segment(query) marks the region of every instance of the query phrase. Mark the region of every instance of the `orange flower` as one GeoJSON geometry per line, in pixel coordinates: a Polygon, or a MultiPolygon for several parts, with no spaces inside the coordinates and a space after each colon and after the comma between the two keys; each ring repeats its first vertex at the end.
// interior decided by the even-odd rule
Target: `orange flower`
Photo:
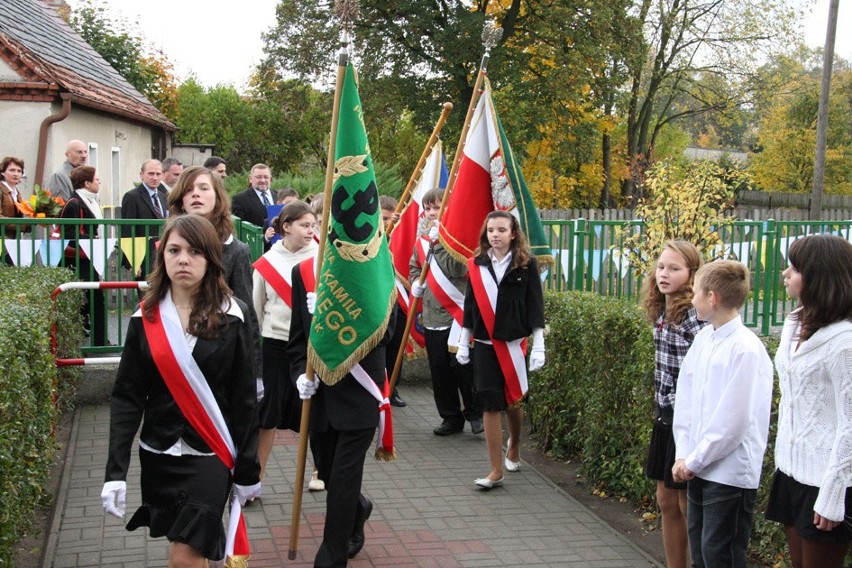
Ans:
{"type": "Polygon", "coordinates": [[[33,209],[29,202],[14,202],[17,208],[21,214],[27,217],[33,217],[35,214],[33,209]]]}

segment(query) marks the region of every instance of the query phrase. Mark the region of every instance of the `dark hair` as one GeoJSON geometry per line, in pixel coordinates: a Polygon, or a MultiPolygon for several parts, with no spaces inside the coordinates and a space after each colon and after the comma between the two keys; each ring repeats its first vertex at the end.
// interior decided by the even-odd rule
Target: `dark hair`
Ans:
{"type": "Polygon", "coordinates": [[[197,292],[193,297],[188,329],[190,333],[196,336],[209,339],[218,336],[225,321],[225,314],[221,306],[232,293],[225,280],[222,259],[222,244],[213,225],[204,217],[194,214],[171,216],[166,223],[155,259],[153,270],[149,277],[149,288],[144,297],[143,304],[143,314],[146,319],[154,321],[154,309],[165,297],[172,285],[165,267],[165,250],[173,233],[177,233],[187,241],[189,245],[201,251],[207,261],[206,270],[197,292]]]}
{"type": "Polygon", "coordinates": [[[168,206],[171,215],[181,215],[187,213],[183,208],[183,199],[186,194],[192,191],[194,183],[199,176],[204,175],[209,176],[216,195],[216,204],[208,219],[216,229],[221,243],[225,242],[235,231],[230,211],[230,203],[221,176],[213,175],[207,167],[191,166],[183,171],[168,196],[168,206]]]}
{"type": "Polygon", "coordinates": [[[290,187],[288,188],[284,188],[277,191],[277,201],[281,201],[287,197],[294,196],[297,200],[299,197],[298,191],[294,188],[290,187]]]}
{"type": "Polygon", "coordinates": [[[510,221],[511,225],[511,230],[515,237],[510,243],[509,252],[512,252],[512,268],[525,268],[533,255],[532,254],[518,220],[516,217],[507,211],[500,210],[496,210],[488,213],[483,223],[479,241],[479,247],[474,254],[481,259],[485,260],[489,259],[487,252],[491,247],[487,235],[487,226],[489,221],[493,219],[506,219],[510,221]]]}
{"type": "Polygon", "coordinates": [[[424,207],[431,204],[436,204],[440,205],[443,198],[443,194],[444,190],[440,187],[436,187],[427,191],[421,198],[421,203],[424,207]]]}
{"type": "Polygon", "coordinates": [[[171,166],[176,165],[180,166],[184,165],[177,159],[173,157],[166,157],[162,162],[162,168],[164,172],[168,170],[171,166]]]}
{"type": "Polygon", "coordinates": [[[693,244],[684,240],[669,240],[664,246],[663,250],[669,249],[677,253],[683,258],[690,273],[689,277],[680,290],[669,295],[669,301],[666,303],[666,296],[659,290],[656,280],[656,260],[652,266],[643,284],[641,292],[642,304],[645,310],[647,319],[652,323],[656,322],[661,312],[664,312],[664,323],[676,325],[681,323],[692,306],[693,288],[695,274],[704,262],[699,249],[693,244]]]}
{"type": "Polygon", "coordinates": [[[801,276],[801,290],[799,296],[801,308],[792,315],[801,322],[801,339],[806,340],[823,327],[842,320],[852,320],[852,244],[840,237],[832,235],[810,235],[796,240],[790,246],[788,254],[789,263],[801,276]]]}
{"type": "Polygon", "coordinates": [[[227,164],[223,158],[216,156],[211,156],[203,162],[203,167],[209,169],[214,169],[221,164],[227,164]]]}
{"type": "Polygon", "coordinates": [[[69,176],[71,180],[73,189],[79,189],[84,188],[86,182],[92,183],[95,180],[96,168],[89,166],[80,166],[75,168],[70,172],[69,176]]]}
{"type": "Polygon", "coordinates": [[[8,168],[10,164],[15,164],[19,166],[24,171],[24,163],[23,159],[18,158],[9,156],[10,157],[4,157],[0,163],[0,179],[4,179],[3,172],[8,168]]]}
{"type": "Polygon", "coordinates": [[[302,201],[297,200],[290,203],[283,207],[278,215],[272,221],[271,225],[275,232],[283,236],[283,225],[286,223],[292,223],[300,219],[306,215],[312,215],[316,220],[316,215],[310,205],[302,201]]]}

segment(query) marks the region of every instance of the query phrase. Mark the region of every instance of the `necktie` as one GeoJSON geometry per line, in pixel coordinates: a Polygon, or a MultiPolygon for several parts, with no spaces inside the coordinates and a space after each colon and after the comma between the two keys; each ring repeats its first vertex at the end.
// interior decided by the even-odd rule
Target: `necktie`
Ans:
{"type": "Polygon", "coordinates": [[[154,194],[152,197],[152,199],[154,206],[156,212],[159,218],[163,218],[163,213],[158,195],[154,194]]]}
{"type": "Polygon", "coordinates": [[[262,200],[264,205],[266,206],[270,206],[271,204],[266,191],[262,191],[261,194],[262,200]]]}

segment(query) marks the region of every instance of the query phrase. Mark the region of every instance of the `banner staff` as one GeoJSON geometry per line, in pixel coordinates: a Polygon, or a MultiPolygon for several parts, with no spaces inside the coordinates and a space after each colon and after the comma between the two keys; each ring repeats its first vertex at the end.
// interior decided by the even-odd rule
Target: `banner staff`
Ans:
{"type": "MultiPolygon", "coordinates": [[[[490,21],[486,21],[483,28],[481,39],[485,49],[461,133],[448,180],[448,184],[443,194],[438,220],[442,218],[450,194],[455,184],[464,144],[476,106],[484,77],[487,73],[487,65],[490,59],[490,52],[499,42],[502,37],[503,29],[490,21]]],[[[411,302],[404,332],[399,351],[397,355],[390,381],[390,393],[396,385],[416,312],[421,298],[414,297],[411,302]]],[[[433,254],[434,243],[432,243],[418,281],[421,285],[425,282],[433,254]]]]}
{"type": "MultiPolygon", "coordinates": [[[[318,281],[321,273],[321,264],[327,240],[327,230],[331,206],[331,197],[333,186],[336,141],[342,88],[349,59],[348,51],[350,36],[353,32],[354,23],[359,13],[358,0],[335,0],[335,14],[341,21],[341,34],[337,73],[328,150],[324,190],[324,204],[321,225],[321,233],[316,265],[316,276],[318,281]]],[[[302,400],[302,406],[293,500],[288,555],[288,560],[295,560],[297,556],[298,539],[310,421],[311,399],[302,400]]],[[[318,380],[309,358],[306,368],[306,376],[312,381],[318,380]]]]}
{"type": "MultiPolygon", "coordinates": [[[[419,160],[399,200],[399,202],[394,212],[394,217],[400,214],[410,198],[412,188],[418,181],[430,153],[436,142],[446,120],[453,107],[452,102],[445,102],[442,107],[442,112],[438,120],[419,160]]],[[[388,238],[397,224],[392,218],[386,230],[388,238]]]]}

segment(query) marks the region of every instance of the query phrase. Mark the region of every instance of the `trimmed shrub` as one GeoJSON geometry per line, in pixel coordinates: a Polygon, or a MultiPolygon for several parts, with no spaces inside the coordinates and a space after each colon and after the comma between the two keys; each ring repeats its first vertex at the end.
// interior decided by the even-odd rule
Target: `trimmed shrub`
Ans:
{"type": "Polygon", "coordinates": [[[643,471],[653,418],[653,390],[654,350],[651,330],[635,302],[603,297],[593,293],[545,293],[545,307],[550,331],[547,337],[548,362],[542,371],[533,375],[527,407],[534,434],[542,448],[556,457],[580,456],[584,474],[596,488],[640,501],[653,496],[652,483],[645,478],[643,471]]]}
{"type": "Polygon", "coordinates": [[[72,405],[79,370],[57,370],[51,354],[50,331],[52,321],[57,320],[59,353],[69,357],[78,352],[82,339],[79,293],[62,293],[55,312],[50,298],[51,292],[60,284],[72,279],[68,270],[60,268],[13,268],[1,267],[0,272],[0,565],[8,565],[11,561],[14,545],[32,526],[32,514],[37,507],[48,503],[47,481],[56,446],[54,436],[58,414],[72,405]]]}

